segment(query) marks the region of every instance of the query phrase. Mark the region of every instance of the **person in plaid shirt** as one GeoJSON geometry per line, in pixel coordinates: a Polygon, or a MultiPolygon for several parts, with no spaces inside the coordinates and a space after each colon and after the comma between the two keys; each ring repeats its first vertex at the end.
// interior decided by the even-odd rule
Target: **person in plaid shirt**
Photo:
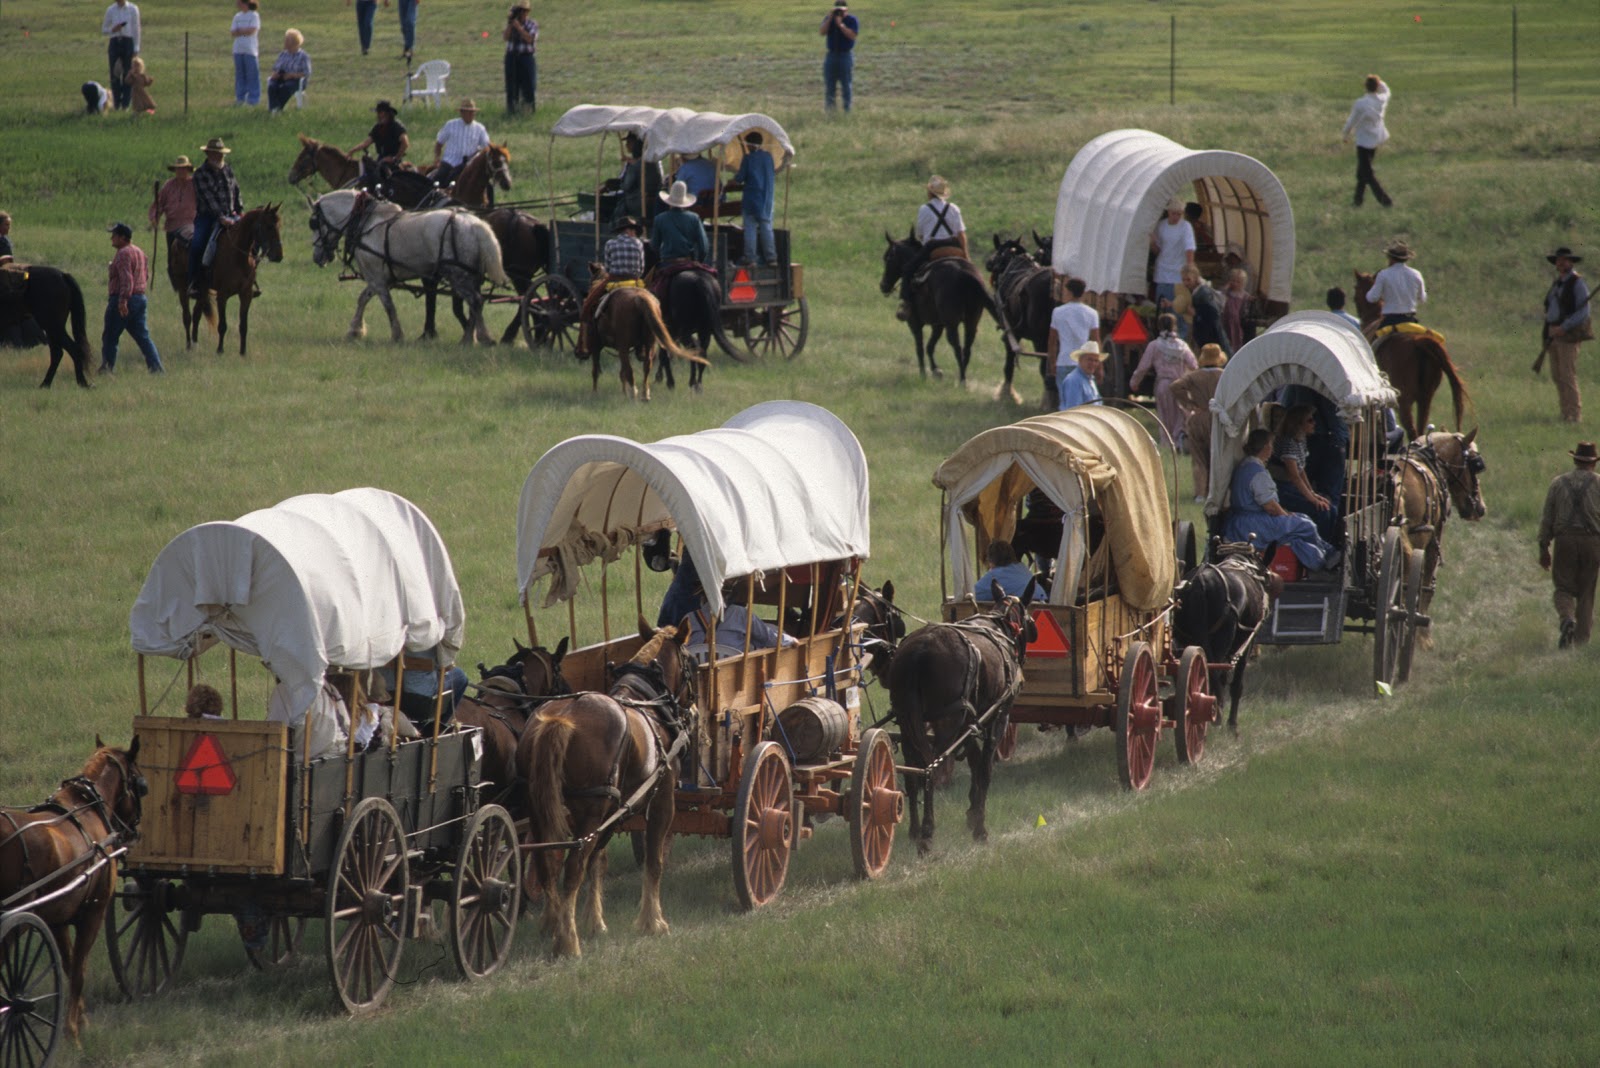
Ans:
{"type": "Polygon", "coordinates": [[[517,114],[520,99],[525,101],[530,114],[536,112],[536,45],[538,34],[538,23],[529,16],[530,7],[526,0],[516,0],[508,14],[508,22],[503,34],[506,45],[504,61],[504,74],[507,114],[517,114]]]}
{"type": "Polygon", "coordinates": [[[110,226],[111,242],[116,251],[109,266],[108,299],[103,328],[101,374],[114,373],[119,340],[124,330],[131,336],[146,360],[148,370],[153,374],[164,374],[158,350],[149,335],[146,322],[147,306],[146,288],[147,264],[145,253],[132,243],[133,231],[127,223],[119,222],[110,226]]]}
{"type": "Polygon", "coordinates": [[[591,353],[595,319],[599,302],[606,292],[622,286],[639,286],[645,269],[645,249],[640,237],[644,226],[637,218],[625,217],[616,224],[614,235],[606,244],[603,251],[603,272],[597,277],[586,298],[580,313],[580,333],[576,355],[583,358],[591,353]]]}
{"type": "Polygon", "coordinates": [[[195,211],[194,228],[189,251],[190,296],[198,296],[200,288],[206,281],[206,249],[220,226],[229,225],[243,210],[237,181],[225,158],[232,150],[226,147],[221,137],[213,137],[203,148],[206,160],[194,176],[195,211]]]}

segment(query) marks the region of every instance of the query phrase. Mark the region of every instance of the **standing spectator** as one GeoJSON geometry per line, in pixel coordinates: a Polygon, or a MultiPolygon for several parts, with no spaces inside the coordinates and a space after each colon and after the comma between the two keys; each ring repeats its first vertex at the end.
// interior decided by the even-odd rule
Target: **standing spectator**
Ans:
{"type": "Polygon", "coordinates": [[[117,250],[109,266],[108,297],[102,340],[102,360],[99,370],[107,374],[114,373],[119,340],[124,330],[130,335],[145,358],[149,373],[164,374],[158,351],[148,332],[146,323],[147,303],[146,292],[147,262],[144,252],[132,243],[133,231],[127,223],[118,222],[109,228],[112,246],[117,250]]]}
{"type": "Polygon", "coordinates": [[[221,137],[214,137],[207,142],[203,149],[206,159],[195,175],[194,184],[196,211],[189,255],[190,296],[196,296],[207,283],[208,249],[219,227],[230,224],[243,210],[238,184],[231,168],[224,157],[233,151],[226,147],[221,137]]]}
{"type": "MultiPolygon", "coordinates": [[[[1244,268],[1236,267],[1229,270],[1225,289],[1221,292],[1224,302],[1222,313],[1222,330],[1227,342],[1228,352],[1237,352],[1244,343],[1244,324],[1250,301],[1250,295],[1246,288],[1248,275],[1244,268]]],[[[1196,344],[1206,343],[1197,338],[1196,344]]]]}
{"type": "Polygon", "coordinates": [[[299,30],[292,28],[285,31],[284,48],[277,58],[269,76],[267,92],[270,114],[280,113],[289,101],[306,85],[312,72],[311,56],[301,48],[305,39],[299,30]]]}
{"type": "Polygon", "coordinates": [[[1574,268],[1583,259],[1564,245],[1546,258],[1556,266],[1557,275],[1545,298],[1545,332],[1552,379],[1556,385],[1562,420],[1571,423],[1577,423],[1581,416],[1581,400],[1576,371],[1579,344],[1593,337],[1589,300],[1590,295],[1585,282],[1574,268]]]}
{"type": "Polygon", "coordinates": [[[1559,619],[1559,648],[1586,644],[1591,637],[1596,581],[1600,573],[1600,478],[1595,469],[1600,453],[1594,442],[1580,442],[1571,454],[1575,469],[1555,478],[1549,486],[1538,533],[1540,567],[1551,572],[1554,588],[1553,603],[1559,619]]]}
{"type": "Polygon", "coordinates": [[[96,115],[104,115],[110,110],[112,102],[112,95],[107,88],[94,81],[84,82],[81,88],[81,93],[85,103],[85,110],[87,114],[96,115]]]}
{"type": "Polygon", "coordinates": [[[140,52],[141,26],[139,8],[126,0],[116,0],[107,8],[102,25],[102,34],[108,38],[109,87],[115,108],[124,109],[129,107],[131,90],[126,81],[126,76],[132,68],[132,60],[140,52]]]}
{"type": "Polygon", "coordinates": [[[1073,371],[1067,375],[1060,388],[1062,410],[1084,405],[1098,405],[1102,403],[1098,385],[1101,375],[1102,357],[1097,343],[1089,343],[1071,354],[1075,364],[1073,371]]]}
{"type": "MultiPolygon", "coordinates": [[[[368,55],[371,43],[375,16],[379,0],[354,0],[355,12],[362,55],[368,55]]],[[[382,0],[383,6],[388,7],[389,0],[382,0]]],[[[351,6],[352,0],[346,0],[346,7],[351,6]]]]}
{"type": "Polygon", "coordinates": [[[1232,353],[1222,328],[1222,317],[1226,300],[1202,276],[1198,267],[1187,263],[1181,270],[1180,279],[1184,288],[1189,294],[1192,318],[1192,330],[1190,334],[1195,344],[1200,345],[1214,343],[1222,345],[1227,352],[1232,353]]]}
{"type": "Polygon", "coordinates": [[[1362,324],[1358,318],[1346,310],[1347,295],[1341,287],[1333,287],[1328,289],[1325,297],[1327,306],[1332,313],[1341,317],[1359,330],[1362,324]]]}
{"type": "Polygon", "coordinates": [[[447,185],[458,175],[464,163],[490,144],[490,138],[485,127],[476,121],[478,109],[473,98],[464,98],[459,107],[459,117],[447,121],[437,134],[433,163],[428,176],[439,185],[447,185]]]}
{"type": "Polygon", "coordinates": [[[1198,360],[1198,368],[1180,377],[1171,387],[1171,395],[1184,415],[1184,431],[1191,460],[1195,503],[1203,503],[1209,494],[1210,484],[1211,413],[1208,407],[1228,358],[1219,345],[1209,344],[1202,347],[1198,360]]]}
{"type": "Polygon", "coordinates": [[[149,90],[155,79],[146,73],[143,58],[136,56],[131,60],[131,67],[126,79],[131,92],[130,107],[134,112],[145,114],[154,114],[155,105],[149,90]]]}
{"type": "Polygon", "coordinates": [[[193,237],[196,212],[194,169],[187,156],[181,155],[166,168],[174,175],[161,186],[149,211],[149,220],[153,228],[158,226],[162,217],[166,219],[166,246],[170,263],[178,240],[188,241],[193,237]]]}
{"type": "Polygon", "coordinates": [[[403,38],[403,50],[402,57],[408,65],[412,62],[419,5],[421,0],[397,0],[398,16],[403,38]]]}
{"type": "Polygon", "coordinates": [[[743,240],[741,265],[752,265],[758,258],[763,265],[776,265],[777,259],[773,226],[773,215],[775,200],[775,166],[773,158],[762,146],[762,133],[752,130],[744,136],[744,154],[732,183],[741,189],[743,240]]]}
{"type": "Polygon", "coordinates": [[[409,149],[409,139],[406,127],[398,120],[396,110],[388,100],[378,100],[374,109],[377,119],[366,138],[351,148],[350,155],[354,156],[372,146],[378,154],[378,162],[399,166],[409,149]]]}
{"type": "Polygon", "coordinates": [[[849,13],[847,0],[835,0],[833,8],[822,22],[820,33],[827,39],[827,50],[823,70],[825,85],[825,109],[830,112],[835,110],[836,95],[841,96],[843,109],[847,114],[852,108],[853,52],[859,31],[859,21],[849,13]]]}
{"type": "Polygon", "coordinates": [[[1342,132],[1343,143],[1349,143],[1353,132],[1356,141],[1357,161],[1356,184],[1353,205],[1357,207],[1362,205],[1366,188],[1370,186],[1377,201],[1384,207],[1390,207],[1393,202],[1377,180],[1372,165],[1376,152],[1390,137],[1383,120],[1390,97],[1389,87],[1376,74],[1369,74],[1364,83],[1365,93],[1354,102],[1342,132]]]}
{"type": "Polygon", "coordinates": [[[524,0],[518,0],[511,8],[503,35],[506,44],[504,60],[504,75],[507,113],[514,116],[518,110],[519,100],[525,100],[529,114],[536,113],[536,45],[538,34],[538,23],[530,17],[530,5],[524,0]]]}
{"type": "Polygon", "coordinates": [[[1382,310],[1381,328],[1404,322],[1417,323],[1417,307],[1427,299],[1424,277],[1407,263],[1416,255],[1404,241],[1395,241],[1384,251],[1389,265],[1377,273],[1367,295],[1369,301],[1379,305],[1382,310]]]}
{"type": "Polygon", "coordinates": [[[1184,265],[1194,265],[1197,244],[1193,227],[1184,216],[1184,203],[1181,198],[1174,197],[1169,201],[1164,218],[1158,221],[1150,237],[1150,245],[1156,254],[1153,275],[1158,311],[1173,311],[1172,302],[1184,265]]]}
{"type": "Polygon", "coordinates": [[[1072,278],[1066,283],[1063,300],[1052,312],[1048,337],[1047,356],[1054,368],[1058,400],[1066,378],[1077,367],[1071,354],[1090,342],[1099,343],[1101,326],[1098,312],[1081,301],[1086,291],[1086,284],[1082,279],[1072,278]]]}
{"type": "Polygon", "coordinates": [[[259,49],[259,32],[261,24],[257,0],[236,0],[237,11],[231,23],[232,50],[235,72],[235,106],[256,106],[260,100],[259,49]]]}
{"type": "Polygon", "coordinates": [[[1187,343],[1177,336],[1176,318],[1170,314],[1162,314],[1158,320],[1159,335],[1148,343],[1129,381],[1130,389],[1137,391],[1152,374],[1155,379],[1154,392],[1159,420],[1176,449],[1183,441],[1184,425],[1181,408],[1172,391],[1173,384],[1187,373],[1198,368],[1197,359],[1187,343]]]}

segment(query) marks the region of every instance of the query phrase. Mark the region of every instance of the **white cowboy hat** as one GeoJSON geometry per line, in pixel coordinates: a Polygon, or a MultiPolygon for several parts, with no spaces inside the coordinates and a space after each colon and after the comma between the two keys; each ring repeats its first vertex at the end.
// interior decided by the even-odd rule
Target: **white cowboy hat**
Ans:
{"type": "Polygon", "coordinates": [[[1170,212],[1177,212],[1182,213],[1185,209],[1185,203],[1180,197],[1174,197],[1167,203],[1165,211],[1170,212]]]}
{"type": "Polygon", "coordinates": [[[671,207],[684,208],[692,207],[696,202],[696,197],[688,192],[686,183],[681,180],[673,182],[670,191],[660,191],[657,196],[671,207]]]}

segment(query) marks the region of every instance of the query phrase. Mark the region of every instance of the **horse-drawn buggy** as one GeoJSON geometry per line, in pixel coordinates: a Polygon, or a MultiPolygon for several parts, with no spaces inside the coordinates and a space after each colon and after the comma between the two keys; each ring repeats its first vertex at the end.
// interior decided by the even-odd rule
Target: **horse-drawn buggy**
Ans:
{"type": "MultiPolygon", "coordinates": [[[[645,620],[657,618],[692,659],[692,688],[679,698],[659,747],[671,773],[659,789],[671,797],[670,833],[730,839],[737,900],[747,909],[772,902],[784,885],[791,851],[828,815],[846,816],[856,870],[864,879],[879,875],[888,863],[901,803],[888,733],[861,729],[858,717],[862,625],[853,622],[861,598],[860,567],[870,550],[867,464],[854,434],[830,412],[809,404],[776,400],[747,409],[718,428],[647,444],[605,435],[581,435],[556,445],[533,467],[523,487],[517,522],[518,576],[532,642],[559,623],[574,647],[560,664],[568,683],[580,692],[612,689],[655,638],[645,620]],[[633,589],[621,628],[613,627],[613,589],[629,573],[633,589]],[[578,595],[583,588],[599,593],[583,610],[590,643],[579,645],[578,595]],[[660,590],[675,538],[677,568],[662,600],[660,590]],[[552,608],[558,613],[541,628],[535,618],[552,608]],[[633,556],[631,568],[615,566],[626,554],[633,556]]],[[[652,837],[660,832],[638,801],[639,814],[610,826],[652,837]]],[[[603,783],[569,787],[567,801],[605,795],[603,783]]],[[[613,796],[594,819],[617,819],[619,796],[613,796]]],[[[664,846],[653,842],[651,865],[658,874],[664,846]]],[[[540,712],[529,733],[559,714],[540,712]]]]}
{"type": "Polygon", "coordinates": [[[107,938],[115,978],[130,998],[165,990],[182,961],[187,940],[207,914],[234,917],[252,963],[268,969],[297,953],[307,918],[323,919],[330,977],[339,999],[352,1014],[376,1008],[393,986],[407,938],[432,925],[432,903],[448,904],[448,937],[456,962],[469,980],[491,974],[506,958],[519,907],[519,863],[514,826],[503,807],[478,802],[482,740],[478,730],[440,731],[448,670],[462,641],[464,614],[449,556],[432,523],[413,504],[389,492],[369,488],[296,497],[230,522],[203,523],[180,534],[157,556],[131,614],[132,643],[139,656],[140,713],[133,725],[150,782],[147,818],[124,866],[125,883],[114,898],[107,938]],[[258,660],[277,682],[268,719],[240,717],[240,691],[265,691],[263,676],[240,677],[239,653],[258,660]],[[433,720],[408,731],[399,698],[415,671],[433,676],[433,720]],[[229,648],[225,669],[210,676],[231,695],[228,717],[219,688],[195,683],[202,657],[219,643],[229,648]],[[153,701],[146,685],[148,656],[184,661],[153,701]],[[156,714],[181,677],[191,685],[184,716],[156,714]],[[394,706],[368,703],[372,672],[388,671],[394,706]]]}

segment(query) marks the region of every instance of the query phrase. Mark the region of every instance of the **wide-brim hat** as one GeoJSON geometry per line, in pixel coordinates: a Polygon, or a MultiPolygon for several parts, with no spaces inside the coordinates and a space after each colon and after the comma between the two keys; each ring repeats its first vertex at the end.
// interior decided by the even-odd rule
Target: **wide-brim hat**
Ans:
{"type": "Polygon", "coordinates": [[[471,111],[476,113],[479,109],[475,102],[472,98],[464,98],[458,106],[458,110],[463,111],[471,111]]]}
{"type": "Polygon", "coordinates": [[[374,112],[381,112],[393,115],[398,115],[397,111],[390,101],[386,100],[379,100],[374,107],[374,112]]]}
{"type": "Polygon", "coordinates": [[[1403,241],[1397,241],[1390,244],[1385,250],[1385,255],[1390,258],[1402,261],[1411,260],[1417,254],[1403,241]]]}
{"type": "Polygon", "coordinates": [[[947,180],[938,175],[934,175],[929,180],[927,184],[927,191],[934,196],[945,197],[949,195],[950,191],[950,186],[947,180]]]}
{"type": "Polygon", "coordinates": [[[1204,368],[1216,367],[1220,368],[1226,365],[1228,358],[1221,346],[1215,343],[1208,343],[1202,346],[1197,362],[1199,367],[1204,368]]]}
{"type": "Polygon", "coordinates": [[[1182,213],[1185,209],[1185,203],[1181,197],[1173,197],[1168,202],[1165,209],[1168,212],[1177,212],[1182,213]]]}
{"type": "Polygon", "coordinates": [[[1582,262],[1583,257],[1574,253],[1571,249],[1565,246],[1560,246],[1552,253],[1546,257],[1548,262],[1554,264],[1558,259],[1563,258],[1567,259],[1574,264],[1582,262]]]}
{"type": "Polygon", "coordinates": [[[221,137],[213,137],[202,147],[202,151],[208,153],[214,153],[227,154],[231,153],[232,149],[228,148],[221,137]]]}
{"type": "Polygon", "coordinates": [[[187,155],[178,155],[173,163],[167,165],[166,169],[175,172],[182,169],[195,170],[194,166],[187,155]]]}
{"type": "Polygon", "coordinates": [[[614,225],[612,232],[613,234],[622,232],[630,229],[636,232],[642,232],[643,226],[639,219],[631,216],[625,216],[614,225]]]}
{"type": "Polygon", "coordinates": [[[696,197],[688,191],[686,183],[681,180],[674,181],[669,191],[662,191],[657,194],[669,206],[677,208],[687,208],[693,206],[696,202],[696,197]]]}
{"type": "Polygon", "coordinates": [[[1072,352],[1070,355],[1073,359],[1083,356],[1093,356],[1099,358],[1104,356],[1097,342],[1090,341],[1072,352]]]}
{"type": "Polygon", "coordinates": [[[1594,442],[1585,441],[1579,442],[1576,449],[1568,452],[1577,463],[1593,464],[1600,460],[1600,451],[1594,442]]]}

